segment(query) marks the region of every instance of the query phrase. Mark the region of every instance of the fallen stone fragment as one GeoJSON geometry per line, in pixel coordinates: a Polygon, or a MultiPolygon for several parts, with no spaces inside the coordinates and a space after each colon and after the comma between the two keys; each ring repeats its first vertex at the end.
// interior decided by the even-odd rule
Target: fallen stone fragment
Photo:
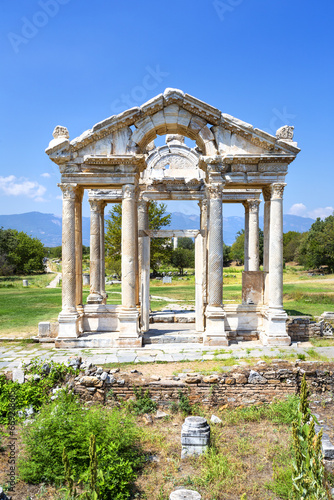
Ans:
{"type": "Polygon", "coordinates": [[[259,373],[253,370],[252,369],[248,378],[248,383],[253,384],[264,384],[268,383],[267,379],[264,377],[259,373]]]}
{"type": "Polygon", "coordinates": [[[201,500],[201,495],[197,492],[193,490],[180,489],[175,491],[170,494],[169,500],[201,500]]]}
{"type": "Polygon", "coordinates": [[[168,416],[168,414],[160,410],[157,410],[155,417],[156,419],[160,419],[168,416]]]}
{"type": "Polygon", "coordinates": [[[210,421],[211,422],[217,424],[222,423],[222,420],[218,417],[214,415],[212,415],[210,421]]]}

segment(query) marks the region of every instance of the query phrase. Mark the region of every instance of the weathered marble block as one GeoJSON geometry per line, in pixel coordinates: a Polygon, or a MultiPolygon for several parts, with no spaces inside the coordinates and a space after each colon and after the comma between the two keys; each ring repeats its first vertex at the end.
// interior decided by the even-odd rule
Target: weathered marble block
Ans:
{"type": "Polygon", "coordinates": [[[201,417],[193,416],[195,417],[187,417],[184,424],[182,425],[181,438],[182,449],[181,454],[181,458],[185,458],[190,455],[199,455],[205,452],[208,448],[210,441],[210,427],[205,418],[201,417]]]}

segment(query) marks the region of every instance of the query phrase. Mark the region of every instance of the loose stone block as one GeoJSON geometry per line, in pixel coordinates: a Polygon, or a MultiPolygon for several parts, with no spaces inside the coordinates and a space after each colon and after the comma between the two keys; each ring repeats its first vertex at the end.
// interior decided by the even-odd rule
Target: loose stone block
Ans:
{"type": "Polygon", "coordinates": [[[169,498],[171,500],[201,500],[201,495],[197,492],[193,490],[180,489],[173,492],[171,494],[169,498]]]}
{"type": "Polygon", "coordinates": [[[208,448],[210,441],[210,427],[206,419],[202,417],[195,416],[193,417],[187,417],[183,425],[182,424],[181,439],[182,448],[181,455],[181,459],[185,458],[190,455],[199,455],[205,452],[208,448]]]}

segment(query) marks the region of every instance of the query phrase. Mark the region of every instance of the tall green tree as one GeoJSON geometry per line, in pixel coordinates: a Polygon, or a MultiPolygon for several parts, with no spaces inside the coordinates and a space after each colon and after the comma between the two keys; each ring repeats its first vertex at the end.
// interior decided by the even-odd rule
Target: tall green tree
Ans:
{"type": "MultiPolygon", "coordinates": [[[[120,275],[121,248],[122,234],[121,235],[122,215],[122,209],[121,204],[115,204],[109,213],[109,217],[106,221],[105,245],[106,249],[106,268],[110,271],[120,275]]],[[[161,264],[169,261],[172,249],[168,238],[151,238],[151,250],[150,265],[154,273],[156,273],[161,264]]],[[[169,225],[171,221],[171,214],[166,213],[167,205],[162,203],[151,202],[148,209],[149,221],[149,230],[158,230],[169,225]]]]}
{"type": "Polygon", "coordinates": [[[331,272],[334,272],[334,214],[322,220],[319,218],[313,223],[310,229],[302,239],[299,251],[299,262],[309,268],[317,268],[321,266],[327,266],[331,272]]]}
{"type": "Polygon", "coordinates": [[[194,250],[192,250],[184,248],[178,248],[172,251],[171,260],[172,265],[178,268],[181,275],[183,275],[184,271],[184,268],[193,268],[194,266],[194,260],[195,254],[194,250]]]}
{"type": "MultiPolygon", "coordinates": [[[[244,229],[237,232],[237,237],[234,243],[232,244],[230,252],[230,259],[237,261],[241,266],[244,262],[244,249],[245,233],[244,229]]],[[[264,235],[263,231],[259,227],[259,264],[262,265],[263,261],[263,255],[264,235]]]]}
{"type": "Polygon", "coordinates": [[[188,249],[190,250],[194,250],[195,246],[193,239],[188,237],[179,237],[178,240],[178,248],[188,249]]]}
{"type": "Polygon", "coordinates": [[[0,228],[0,275],[21,274],[29,274],[35,272],[43,272],[44,268],[43,259],[45,254],[45,250],[43,245],[39,239],[30,237],[26,233],[11,229],[4,230],[3,228],[0,228]]]}
{"type": "Polygon", "coordinates": [[[290,231],[283,234],[283,257],[285,262],[291,262],[297,260],[298,251],[300,244],[302,240],[302,233],[294,231],[290,231]]]}

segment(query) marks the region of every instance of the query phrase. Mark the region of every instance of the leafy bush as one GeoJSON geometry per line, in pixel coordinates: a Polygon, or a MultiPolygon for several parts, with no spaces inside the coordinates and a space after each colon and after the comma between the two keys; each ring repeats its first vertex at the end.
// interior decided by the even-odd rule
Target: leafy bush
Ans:
{"type": "Polygon", "coordinates": [[[39,409],[44,403],[50,400],[50,391],[54,386],[63,382],[68,374],[74,375],[77,373],[75,369],[62,363],[47,362],[48,369],[45,369],[45,363],[37,358],[29,366],[29,372],[32,376],[38,374],[40,378],[36,381],[33,377],[21,384],[7,380],[4,375],[0,375],[0,424],[8,424],[11,402],[14,407],[16,412],[22,411],[28,407],[32,406],[35,411],[39,409]]]}
{"type": "Polygon", "coordinates": [[[98,477],[97,482],[102,499],[113,499],[122,500],[129,497],[129,484],[135,478],[136,470],[143,461],[143,457],[135,445],[138,440],[138,430],[132,417],[123,410],[115,409],[111,411],[101,407],[96,407],[88,409],[82,407],[78,398],[69,392],[63,392],[56,401],[42,407],[41,412],[31,424],[23,428],[23,440],[25,452],[19,460],[18,466],[20,478],[26,482],[36,484],[42,482],[59,484],[65,481],[65,473],[62,462],[64,449],[71,467],[74,480],[78,481],[88,470],[90,461],[89,450],[89,439],[92,434],[96,437],[96,443],[98,459],[98,469],[104,473],[98,477]]]}
{"type": "Polygon", "coordinates": [[[152,413],[157,410],[157,403],[150,398],[148,389],[144,392],[143,388],[139,386],[138,390],[134,385],[133,389],[136,399],[135,401],[130,400],[128,403],[128,409],[137,415],[148,413],[152,413]]]}

